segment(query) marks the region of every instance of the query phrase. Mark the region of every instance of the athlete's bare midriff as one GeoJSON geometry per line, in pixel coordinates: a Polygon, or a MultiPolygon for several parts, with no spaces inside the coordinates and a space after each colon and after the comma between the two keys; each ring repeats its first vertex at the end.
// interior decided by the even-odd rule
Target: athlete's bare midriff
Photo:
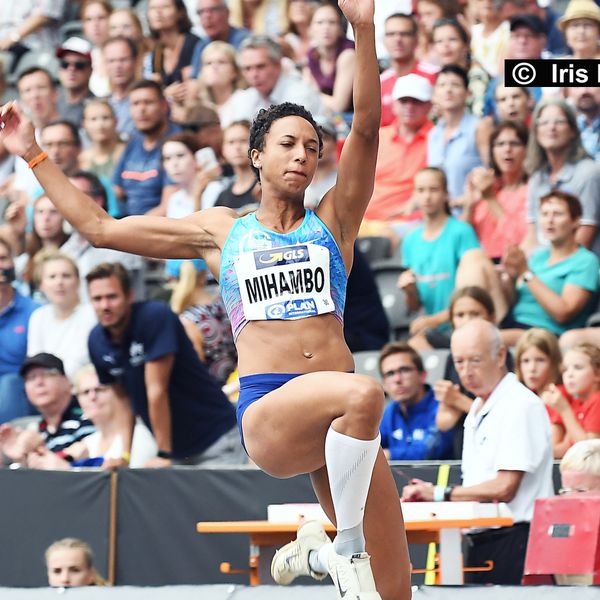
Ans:
{"type": "Polygon", "coordinates": [[[237,340],[238,358],[238,367],[240,376],[262,373],[304,373],[327,370],[348,372],[354,368],[352,356],[344,341],[342,324],[332,315],[324,315],[297,320],[275,321],[250,321],[241,332],[237,340]]]}

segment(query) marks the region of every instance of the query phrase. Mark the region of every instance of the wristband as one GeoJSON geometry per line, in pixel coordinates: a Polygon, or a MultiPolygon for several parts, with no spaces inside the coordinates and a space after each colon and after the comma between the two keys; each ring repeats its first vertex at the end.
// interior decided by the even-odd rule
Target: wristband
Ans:
{"type": "Polygon", "coordinates": [[[447,486],[444,491],[444,501],[451,501],[451,496],[453,489],[457,486],[452,485],[451,486],[447,486]]]}
{"type": "Polygon", "coordinates": [[[74,459],[74,457],[62,450],[59,451],[55,454],[64,460],[69,463],[73,463],[74,459]]]}
{"type": "Polygon", "coordinates": [[[434,502],[443,502],[445,498],[445,487],[436,485],[433,489],[433,498],[434,502]]]}
{"type": "Polygon", "coordinates": [[[130,463],[131,457],[130,453],[128,452],[123,452],[120,458],[128,464],[130,463]]]}
{"type": "Polygon", "coordinates": [[[48,158],[48,156],[47,152],[43,151],[28,162],[28,166],[31,170],[32,169],[48,158]]]}
{"type": "Polygon", "coordinates": [[[172,454],[170,451],[158,450],[157,455],[159,458],[168,459],[172,459],[172,454]]]}
{"type": "Polygon", "coordinates": [[[10,40],[14,43],[18,43],[21,41],[22,37],[19,33],[18,31],[14,30],[8,36],[10,40]]]}

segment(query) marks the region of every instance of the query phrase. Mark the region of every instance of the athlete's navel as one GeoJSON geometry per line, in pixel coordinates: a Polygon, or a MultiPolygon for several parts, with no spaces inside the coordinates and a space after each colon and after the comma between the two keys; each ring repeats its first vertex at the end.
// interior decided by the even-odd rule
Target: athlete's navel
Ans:
{"type": "Polygon", "coordinates": [[[312,358],[313,357],[313,353],[312,352],[304,351],[303,354],[304,357],[308,359],[312,358]]]}

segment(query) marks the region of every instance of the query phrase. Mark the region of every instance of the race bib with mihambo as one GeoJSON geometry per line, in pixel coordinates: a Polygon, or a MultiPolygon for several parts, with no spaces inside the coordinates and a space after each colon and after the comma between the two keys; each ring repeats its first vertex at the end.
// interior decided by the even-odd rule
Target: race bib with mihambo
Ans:
{"type": "Polygon", "coordinates": [[[293,320],[333,312],[334,308],[330,287],[329,250],[325,247],[308,243],[255,251],[244,252],[236,258],[234,264],[239,286],[244,313],[247,320],[293,320]]]}

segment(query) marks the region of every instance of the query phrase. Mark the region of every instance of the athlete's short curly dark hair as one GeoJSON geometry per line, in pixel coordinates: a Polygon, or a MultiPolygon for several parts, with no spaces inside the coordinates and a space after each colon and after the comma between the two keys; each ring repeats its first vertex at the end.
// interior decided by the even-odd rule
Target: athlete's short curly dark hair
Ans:
{"type": "Polygon", "coordinates": [[[268,109],[261,109],[254,120],[250,132],[248,156],[251,161],[251,167],[260,182],[260,174],[258,169],[252,164],[251,155],[252,150],[255,149],[262,151],[264,147],[265,137],[274,121],[289,116],[298,116],[308,121],[313,127],[317,133],[319,144],[319,151],[318,155],[321,159],[323,147],[323,140],[321,127],[317,124],[312,115],[307,109],[300,105],[288,102],[270,106],[268,109]]]}

